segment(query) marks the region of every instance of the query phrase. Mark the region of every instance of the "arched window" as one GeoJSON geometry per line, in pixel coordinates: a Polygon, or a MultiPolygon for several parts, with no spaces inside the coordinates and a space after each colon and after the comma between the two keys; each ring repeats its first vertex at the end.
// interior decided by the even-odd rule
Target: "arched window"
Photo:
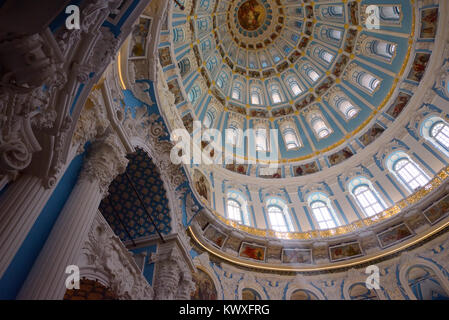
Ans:
{"type": "Polygon", "coordinates": [[[376,192],[372,190],[371,186],[367,185],[359,185],[353,189],[352,193],[360,207],[367,217],[370,217],[376,214],[381,212],[385,209],[378,196],[376,192]]]}
{"type": "Polygon", "coordinates": [[[449,127],[446,122],[440,121],[436,123],[430,128],[430,137],[434,138],[437,143],[442,147],[448,151],[449,151],[449,127]]]}
{"type": "Polygon", "coordinates": [[[244,97],[243,96],[243,89],[244,87],[242,83],[238,81],[234,81],[233,86],[231,92],[231,98],[238,101],[243,102],[244,97]]]}
{"type": "Polygon", "coordinates": [[[400,20],[401,10],[402,9],[398,6],[380,6],[379,11],[380,18],[383,20],[391,20],[395,21],[396,20],[400,20]]]}
{"type": "Polygon", "coordinates": [[[185,38],[185,36],[184,31],[182,27],[177,27],[173,29],[173,42],[176,43],[183,42],[185,38]]]}
{"type": "Polygon", "coordinates": [[[357,71],[353,73],[353,79],[356,83],[369,92],[372,93],[377,89],[380,83],[380,80],[372,75],[372,74],[362,71],[357,71]]]}
{"type": "Polygon", "coordinates": [[[239,223],[242,223],[242,211],[240,203],[233,199],[228,199],[227,202],[227,214],[229,219],[236,221],[239,223]]]}
{"type": "Polygon", "coordinates": [[[303,91],[300,86],[295,76],[289,76],[286,80],[286,82],[293,96],[295,97],[302,93],[303,91]]]}
{"type": "Polygon", "coordinates": [[[258,126],[256,127],[255,128],[255,139],[256,151],[266,151],[268,150],[268,146],[267,129],[265,126],[258,126]]]}
{"type": "Polygon", "coordinates": [[[433,146],[443,153],[449,158],[449,125],[445,120],[438,116],[430,116],[423,121],[420,126],[420,135],[430,142],[431,142],[433,146]]]}
{"type": "Polygon", "coordinates": [[[301,146],[297,133],[295,129],[291,123],[287,122],[281,126],[281,130],[287,150],[291,150],[299,148],[301,146]]]}
{"type": "Polygon", "coordinates": [[[213,72],[214,68],[217,66],[218,62],[216,57],[215,56],[211,58],[210,58],[207,63],[206,66],[209,71],[209,72],[213,72]]]}
{"type": "Polygon", "coordinates": [[[231,145],[236,146],[240,144],[240,132],[239,128],[237,124],[233,122],[234,123],[230,123],[228,127],[225,131],[226,142],[231,145]]]}
{"type": "Polygon", "coordinates": [[[178,64],[178,66],[180,71],[181,77],[183,77],[188,74],[189,71],[190,73],[191,67],[190,60],[187,58],[183,58],[178,64]]]}
{"type": "Polygon", "coordinates": [[[273,103],[275,104],[280,103],[283,101],[283,95],[282,95],[280,86],[276,83],[272,83],[269,87],[269,94],[273,103]]]}
{"type": "Polygon", "coordinates": [[[194,85],[191,89],[188,94],[188,100],[193,104],[198,100],[201,94],[201,90],[199,86],[198,85],[194,85]]]}
{"type": "Polygon", "coordinates": [[[334,5],[336,6],[327,6],[323,7],[321,11],[323,16],[326,17],[342,17],[343,15],[343,6],[339,5],[334,5]]]}
{"type": "Polygon", "coordinates": [[[392,43],[389,43],[385,41],[376,40],[371,43],[371,49],[372,53],[373,53],[390,61],[391,59],[394,55],[395,54],[397,45],[392,43]]]}
{"type": "Polygon", "coordinates": [[[289,212],[288,206],[283,199],[276,197],[270,197],[266,203],[266,207],[268,212],[268,216],[272,231],[273,230],[279,232],[286,232],[293,231],[293,226],[289,212]]]}
{"type": "Polygon", "coordinates": [[[248,206],[247,201],[243,194],[238,190],[229,190],[227,193],[227,214],[229,219],[236,221],[241,224],[250,226],[250,219],[248,211],[248,206]]]}
{"type": "Polygon", "coordinates": [[[276,63],[279,62],[282,58],[282,57],[278,50],[273,46],[272,46],[269,51],[272,57],[274,62],[276,63]]]}
{"type": "Polygon", "coordinates": [[[264,53],[259,53],[259,58],[261,65],[262,68],[265,68],[269,66],[269,61],[267,57],[264,53]]]}
{"type": "Polygon", "coordinates": [[[310,125],[318,138],[321,139],[328,137],[332,132],[332,131],[328,126],[324,120],[322,114],[319,112],[311,112],[313,113],[309,114],[308,119],[310,125]]]}
{"type": "Polygon", "coordinates": [[[216,82],[217,86],[221,89],[225,88],[225,87],[227,84],[229,78],[228,74],[225,71],[221,71],[218,76],[216,82]]]}
{"type": "Polygon", "coordinates": [[[344,116],[346,120],[352,119],[353,118],[358,114],[359,110],[359,109],[352,104],[346,97],[340,95],[336,95],[333,102],[335,106],[344,116]]]}
{"type": "Polygon", "coordinates": [[[280,232],[287,232],[289,231],[283,210],[279,207],[275,205],[270,205],[272,206],[268,206],[268,213],[270,221],[271,227],[274,230],[280,232]]]}
{"type": "Polygon", "coordinates": [[[216,110],[212,108],[213,109],[211,109],[207,111],[204,119],[203,124],[206,128],[211,128],[213,125],[215,120],[216,114],[216,110]]]}
{"type": "Polygon", "coordinates": [[[260,105],[263,103],[262,98],[262,90],[260,87],[253,85],[250,90],[250,98],[251,104],[256,105],[260,105]]]}
{"type": "Polygon", "coordinates": [[[254,53],[248,53],[248,64],[249,68],[253,69],[257,69],[258,67],[258,65],[256,57],[254,53]]]}
{"type": "Polygon", "coordinates": [[[421,169],[418,165],[408,158],[399,158],[393,165],[393,171],[398,178],[412,191],[424,186],[429,182],[429,178],[427,176],[421,169]]]}
{"type": "Polygon", "coordinates": [[[318,224],[320,229],[324,230],[334,228],[340,225],[340,222],[333,209],[329,198],[324,193],[320,192],[315,192],[308,197],[308,202],[314,216],[318,224]]]}
{"type": "Polygon", "coordinates": [[[324,63],[329,65],[333,60],[335,56],[331,53],[325,49],[320,47],[316,47],[314,50],[314,56],[323,61],[324,63]]]}
{"type": "Polygon", "coordinates": [[[317,220],[320,229],[326,229],[335,228],[336,226],[329,209],[325,203],[321,201],[316,201],[311,204],[311,208],[315,218],[317,220]]]}

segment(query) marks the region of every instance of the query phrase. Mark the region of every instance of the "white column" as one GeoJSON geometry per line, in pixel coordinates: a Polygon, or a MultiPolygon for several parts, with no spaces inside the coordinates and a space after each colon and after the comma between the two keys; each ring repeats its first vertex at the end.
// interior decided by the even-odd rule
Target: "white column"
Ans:
{"type": "Polygon", "coordinates": [[[66,289],[65,282],[68,276],[65,272],[67,266],[76,264],[102,198],[107,193],[108,187],[117,174],[125,171],[128,161],[125,157],[125,151],[117,136],[111,134],[107,138],[92,145],[77,183],[59,216],[45,244],[23,286],[17,299],[62,299],[66,289]]]}
{"type": "Polygon", "coordinates": [[[42,179],[34,176],[24,175],[11,184],[2,196],[0,200],[0,278],[1,278],[25,239],[35,222],[54,190],[43,187],[42,179]]]}

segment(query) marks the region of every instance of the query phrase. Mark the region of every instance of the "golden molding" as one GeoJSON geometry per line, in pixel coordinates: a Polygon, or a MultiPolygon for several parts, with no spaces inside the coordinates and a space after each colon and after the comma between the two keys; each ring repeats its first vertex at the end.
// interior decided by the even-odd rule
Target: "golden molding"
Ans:
{"type": "Polygon", "coordinates": [[[290,272],[308,272],[329,271],[337,269],[353,267],[359,265],[372,261],[383,258],[401,251],[413,246],[427,239],[448,227],[449,227],[449,221],[435,226],[427,233],[417,238],[413,238],[379,253],[366,256],[347,261],[325,264],[325,265],[305,267],[299,267],[270,264],[266,264],[258,263],[237,258],[201,242],[190,226],[187,229],[192,239],[202,248],[210,254],[230,263],[245,267],[267,271],[290,272]]]}

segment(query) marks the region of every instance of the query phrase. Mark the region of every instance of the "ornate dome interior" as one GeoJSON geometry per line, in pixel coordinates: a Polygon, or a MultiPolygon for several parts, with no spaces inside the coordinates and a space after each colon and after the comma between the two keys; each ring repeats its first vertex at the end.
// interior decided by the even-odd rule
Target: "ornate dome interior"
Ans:
{"type": "MultiPolygon", "coordinates": [[[[159,40],[159,78],[173,95],[175,107],[167,107],[165,114],[173,142],[183,141],[174,128],[185,128],[193,139],[192,153],[195,153],[195,139],[202,140],[200,161],[194,156],[184,162],[197,195],[211,214],[207,221],[219,219],[214,223],[234,228],[255,239],[287,239],[301,242],[318,238],[348,240],[356,233],[391,228],[412,208],[417,198],[421,199],[441,182],[447,162],[424,145],[432,144],[439,148],[429,133],[423,135],[421,120],[442,109],[424,106],[422,93],[429,88],[426,71],[438,44],[438,9],[434,5],[413,1],[290,1],[286,0],[214,1],[186,1],[173,6],[159,40]],[[412,175],[421,181],[412,185],[398,170],[399,164],[412,164],[417,171],[412,175]]],[[[439,121],[436,117],[427,126],[439,121]]]]}
{"type": "Polygon", "coordinates": [[[49,299],[95,297],[129,299],[420,299],[449,298],[449,33],[449,0],[61,0],[34,7],[40,30],[10,0],[0,1],[0,225],[0,288],[0,298],[49,299]],[[67,287],[65,268],[78,264],[85,288],[80,292],[67,287]],[[366,287],[365,267],[374,265],[380,270],[382,285],[374,290],[366,287]],[[69,29],[65,4],[84,16],[79,25],[69,29]]]}

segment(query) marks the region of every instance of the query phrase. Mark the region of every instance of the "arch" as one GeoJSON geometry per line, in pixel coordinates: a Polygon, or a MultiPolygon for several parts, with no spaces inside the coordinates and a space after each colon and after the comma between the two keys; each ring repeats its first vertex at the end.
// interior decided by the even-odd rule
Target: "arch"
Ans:
{"type": "Polygon", "coordinates": [[[253,128],[254,132],[255,148],[256,151],[269,151],[269,144],[270,146],[269,139],[269,129],[267,124],[263,123],[256,123],[253,128]]]}
{"type": "Polygon", "coordinates": [[[295,281],[287,290],[285,296],[286,300],[326,300],[326,298],[321,291],[305,281],[302,281],[299,283],[295,281]]]}
{"type": "Polygon", "coordinates": [[[348,289],[348,295],[350,300],[380,300],[376,290],[374,289],[368,289],[365,283],[361,282],[359,282],[352,284],[348,289]]]}
{"type": "Polygon", "coordinates": [[[324,230],[334,228],[341,225],[337,215],[336,214],[329,198],[327,195],[321,192],[314,192],[307,197],[308,204],[311,209],[315,219],[318,224],[320,229],[324,230]]]}
{"type": "Polygon", "coordinates": [[[281,86],[277,81],[272,81],[272,82],[268,84],[268,91],[270,99],[273,104],[276,104],[284,102],[284,96],[282,91],[281,86]]]}
{"type": "Polygon", "coordinates": [[[181,77],[185,77],[190,71],[191,69],[191,65],[190,60],[188,57],[184,57],[178,64],[178,67],[180,71],[181,77]]]}
{"type": "Polygon", "coordinates": [[[439,284],[433,288],[437,289],[439,286],[440,294],[445,294],[446,298],[444,299],[449,299],[449,282],[442,272],[433,262],[420,258],[410,258],[409,260],[399,266],[399,281],[406,295],[410,300],[419,300],[425,298],[429,291],[425,291],[431,288],[432,282],[434,285],[439,284]],[[430,282],[425,288],[418,286],[424,282],[430,282]]]}
{"type": "Polygon", "coordinates": [[[381,212],[387,208],[383,200],[377,192],[373,186],[370,180],[363,176],[359,176],[352,179],[348,184],[348,189],[357,203],[359,207],[367,218],[375,215],[381,212]]]}
{"type": "Polygon", "coordinates": [[[449,158],[449,124],[444,119],[439,116],[432,115],[432,116],[426,118],[421,122],[420,129],[420,135],[429,142],[441,152],[449,158]]]}
{"type": "Polygon", "coordinates": [[[263,95],[263,91],[260,85],[255,84],[251,84],[250,87],[250,103],[254,105],[262,105],[264,102],[263,95]]]}
{"type": "Polygon", "coordinates": [[[291,74],[286,77],[285,82],[292,96],[292,97],[296,97],[302,93],[303,93],[304,90],[302,88],[299,81],[295,75],[291,74]]]}
{"type": "MultiPolygon", "coordinates": [[[[261,300],[268,300],[268,298],[263,288],[256,280],[251,274],[245,274],[243,278],[240,282],[237,291],[237,297],[235,297],[239,300],[243,300],[243,295],[245,292],[245,290],[252,290],[260,299],[261,300]]],[[[248,294],[249,296],[249,291],[248,294]]]]}
{"type": "Polygon", "coordinates": [[[385,163],[390,172],[395,176],[397,180],[401,182],[410,193],[414,192],[415,190],[425,186],[430,180],[429,176],[425,173],[417,163],[406,153],[402,151],[395,151],[388,156],[385,163]]]}
{"type": "Polygon", "coordinates": [[[302,145],[297,131],[297,127],[290,121],[286,121],[280,125],[281,133],[287,150],[292,150],[299,149],[302,145]]]}
{"type": "Polygon", "coordinates": [[[278,197],[269,197],[266,202],[266,206],[269,223],[272,230],[279,232],[285,232],[294,231],[293,225],[288,207],[285,201],[278,197]]]}
{"type": "Polygon", "coordinates": [[[320,111],[316,110],[310,110],[310,111],[307,116],[307,120],[315,135],[318,140],[320,140],[329,137],[333,131],[324,119],[324,117],[320,111]]]}

